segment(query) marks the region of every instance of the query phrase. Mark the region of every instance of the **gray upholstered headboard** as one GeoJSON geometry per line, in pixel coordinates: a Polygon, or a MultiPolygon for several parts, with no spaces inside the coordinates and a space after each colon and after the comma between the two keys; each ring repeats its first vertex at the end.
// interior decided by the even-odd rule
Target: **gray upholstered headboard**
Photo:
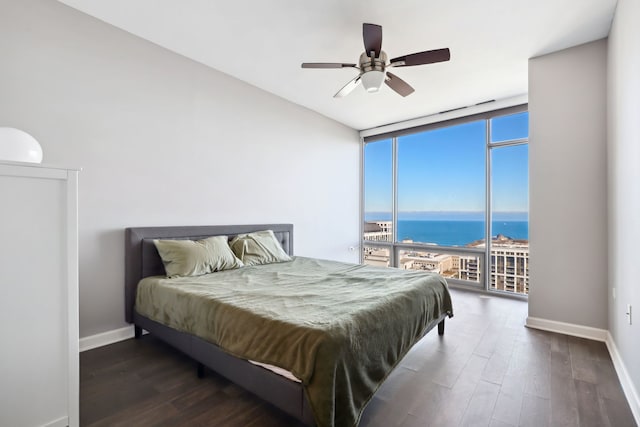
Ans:
{"type": "Polygon", "coordinates": [[[126,228],[125,245],[125,317],[127,322],[132,323],[137,284],[142,278],[155,275],[165,275],[165,270],[152,239],[199,239],[211,236],[226,235],[232,238],[239,234],[271,229],[288,255],[293,255],[293,224],[258,224],[254,225],[195,226],[142,227],[126,228]]]}

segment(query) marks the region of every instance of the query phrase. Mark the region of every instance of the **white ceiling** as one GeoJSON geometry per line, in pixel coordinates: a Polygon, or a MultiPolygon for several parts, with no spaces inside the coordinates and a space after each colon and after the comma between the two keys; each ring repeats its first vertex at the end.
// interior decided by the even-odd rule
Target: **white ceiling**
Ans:
{"type": "Polygon", "coordinates": [[[607,37],[617,0],[268,0],[59,0],[64,3],[122,29],[359,130],[419,117],[492,99],[501,99],[527,93],[527,58],[607,37]],[[380,24],[383,28],[383,49],[391,58],[420,51],[449,47],[452,61],[422,66],[398,68],[392,71],[413,86],[417,91],[404,99],[384,85],[378,94],[368,94],[360,86],[346,98],[336,99],[332,96],[358,72],[354,69],[301,69],[300,62],[337,62],[356,63],[363,50],[362,22],[380,24]]]}

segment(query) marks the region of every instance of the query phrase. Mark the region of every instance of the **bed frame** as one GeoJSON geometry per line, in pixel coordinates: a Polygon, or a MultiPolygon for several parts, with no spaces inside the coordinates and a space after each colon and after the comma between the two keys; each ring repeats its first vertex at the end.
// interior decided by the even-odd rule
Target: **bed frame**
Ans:
{"type": "MultiPolygon", "coordinates": [[[[125,234],[125,317],[127,322],[135,324],[135,337],[140,339],[143,329],[178,349],[196,361],[198,376],[203,377],[205,366],[215,371],[226,378],[274,405],[307,425],[315,425],[312,411],[304,392],[302,384],[287,379],[264,368],[228,354],[216,345],[203,340],[193,335],[175,330],[138,314],[134,309],[137,286],[139,281],[144,277],[167,274],[152,239],[199,239],[217,235],[227,235],[230,239],[240,234],[268,229],[272,230],[287,254],[293,255],[293,224],[259,224],[255,225],[147,227],[127,228],[125,234]]],[[[425,331],[425,334],[438,324],[438,335],[443,335],[446,313],[443,316],[431,323],[425,331]]]]}

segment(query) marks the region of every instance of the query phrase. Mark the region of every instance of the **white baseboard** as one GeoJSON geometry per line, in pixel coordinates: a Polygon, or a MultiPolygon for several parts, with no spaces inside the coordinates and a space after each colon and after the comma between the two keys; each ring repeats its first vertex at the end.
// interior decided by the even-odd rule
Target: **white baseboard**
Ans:
{"type": "Polygon", "coordinates": [[[81,338],[79,341],[79,348],[81,352],[129,339],[134,337],[134,326],[132,325],[121,328],[81,338]]]}
{"type": "Polygon", "coordinates": [[[608,332],[607,330],[585,326],[556,321],[533,317],[527,317],[525,325],[528,327],[578,337],[604,342],[606,342],[608,332]]]}
{"type": "Polygon", "coordinates": [[[616,345],[611,334],[607,330],[606,344],[622,387],[636,422],[636,424],[640,425],[640,396],[629,375],[624,363],[621,358],[616,345]]]}
{"type": "Polygon", "coordinates": [[[69,424],[68,420],[70,419],[66,416],[59,419],[50,422],[44,425],[43,427],[67,427],[69,424]]]}

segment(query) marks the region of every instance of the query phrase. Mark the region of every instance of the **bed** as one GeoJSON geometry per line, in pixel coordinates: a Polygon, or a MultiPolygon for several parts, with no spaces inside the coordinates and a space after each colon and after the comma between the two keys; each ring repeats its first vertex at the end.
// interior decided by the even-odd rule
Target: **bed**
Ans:
{"type": "Polygon", "coordinates": [[[241,268],[191,279],[167,279],[162,261],[154,244],[154,239],[200,239],[212,236],[233,236],[270,229],[286,253],[293,256],[293,226],[289,224],[261,224],[251,225],[126,228],[125,249],[125,286],[126,320],[134,324],[137,338],[145,330],[185,353],[197,362],[198,374],[203,375],[205,365],[308,425],[329,426],[356,426],[367,403],[392,369],[421,337],[438,324],[438,334],[443,335],[445,318],[453,314],[446,282],[440,276],[297,257],[288,262],[241,268]],[[165,296],[178,292],[175,302],[176,309],[188,310],[198,304],[193,314],[207,321],[207,329],[191,319],[186,325],[167,318],[166,313],[156,314],[155,307],[150,309],[139,300],[140,307],[136,307],[136,299],[154,293],[165,296]],[[196,293],[205,288],[219,289],[222,294],[214,297],[184,299],[188,287],[196,293]],[[332,307],[346,302],[354,313],[331,312],[332,307]],[[295,374],[293,379],[273,371],[274,366],[295,374]],[[389,280],[395,280],[394,292],[387,291],[389,280]],[[305,291],[303,296],[296,294],[296,287],[305,291]],[[225,283],[235,283],[225,290],[225,283]],[[247,304],[256,306],[249,310],[247,304]]]}

